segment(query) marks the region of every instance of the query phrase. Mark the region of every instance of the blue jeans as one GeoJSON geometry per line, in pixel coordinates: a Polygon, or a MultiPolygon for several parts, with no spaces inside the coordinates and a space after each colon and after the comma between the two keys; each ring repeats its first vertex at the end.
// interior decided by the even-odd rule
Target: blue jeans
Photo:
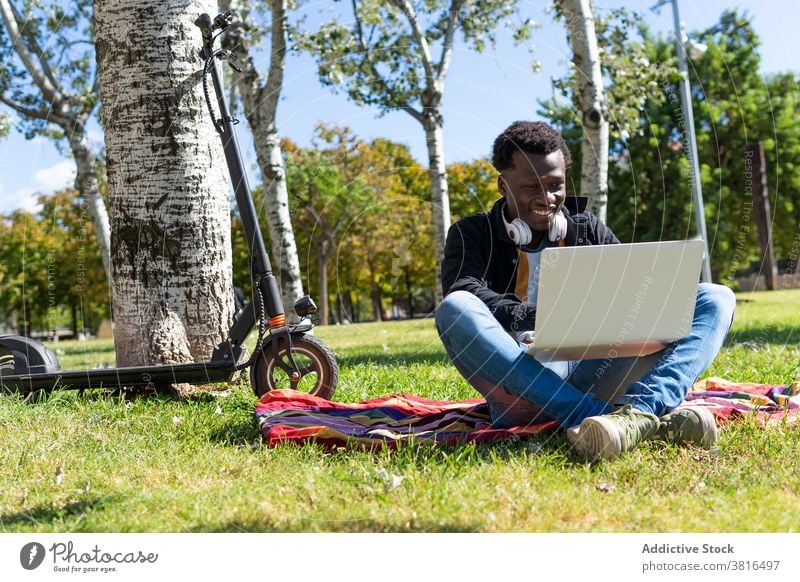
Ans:
{"type": "Polygon", "coordinates": [[[562,428],[576,426],[586,417],[608,413],[616,407],[629,404],[642,411],[661,416],[678,406],[684,399],[691,386],[716,357],[731,326],[735,307],[735,297],[728,287],[701,282],[698,288],[696,305],[691,330],[688,336],[649,356],[595,360],[569,361],[543,363],[526,354],[527,346],[519,343],[503,328],[480,299],[467,291],[456,291],[448,295],[437,309],[435,316],[436,326],[449,357],[462,376],[486,398],[494,426],[505,427],[555,419],[562,428]]]}

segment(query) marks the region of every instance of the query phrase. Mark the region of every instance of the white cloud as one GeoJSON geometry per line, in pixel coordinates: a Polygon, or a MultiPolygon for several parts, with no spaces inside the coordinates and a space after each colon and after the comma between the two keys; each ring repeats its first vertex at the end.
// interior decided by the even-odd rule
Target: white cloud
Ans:
{"type": "Polygon", "coordinates": [[[52,166],[38,170],[34,173],[30,183],[10,193],[5,192],[0,184],[0,213],[9,213],[16,209],[20,209],[30,212],[37,212],[41,208],[36,199],[39,194],[49,194],[53,192],[73,185],[76,172],[74,161],[64,160],[52,166]]]}
{"type": "Polygon", "coordinates": [[[0,213],[9,213],[17,209],[32,213],[38,212],[41,208],[41,205],[37,203],[38,190],[30,187],[23,187],[11,194],[3,194],[0,204],[0,213]]]}
{"type": "Polygon", "coordinates": [[[76,170],[74,162],[68,160],[64,160],[51,167],[41,169],[35,172],[33,177],[34,185],[38,187],[43,192],[50,192],[74,185],[76,170]]]}

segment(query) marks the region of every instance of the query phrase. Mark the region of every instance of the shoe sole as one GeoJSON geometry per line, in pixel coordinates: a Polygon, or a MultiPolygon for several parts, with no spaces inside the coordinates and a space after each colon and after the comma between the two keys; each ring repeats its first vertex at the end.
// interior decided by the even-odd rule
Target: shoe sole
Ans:
{"type": "Polygon", "coordinates": [[[577,452],[592,461],[602,458],[608,460],[618,457],[622,452],[622,445],[619,432],[615,424],[601,416],[586,418],[577,430],[567,430],[567,437],[577,452]]]}

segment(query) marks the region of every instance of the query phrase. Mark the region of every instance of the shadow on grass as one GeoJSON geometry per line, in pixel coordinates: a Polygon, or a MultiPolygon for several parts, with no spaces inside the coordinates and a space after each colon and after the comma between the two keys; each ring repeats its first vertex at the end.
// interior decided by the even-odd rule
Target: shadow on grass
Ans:
{"type": "Polygon", "coordinates": [[[354,355],[347,355],[346,351],[341,354],[337,353],[337,360],[340,366],[352,367],[360,365],[366,365],[405,366],[417,364],[424,365],[431,365],[450,364],[449,360],[443,350],[409,351],[399,351],[393,350],[389,353],[378,351],[373,352],[361,353],[354,355]]]}
{"type": "Polygon", "coordinates": [[[229,446],[251,446],[261,443],[261,435],[253,419],[248,417],[247,419],[236,420],[212,432],[209,436],[209,441],[213,443],[229,446]]]}
{"type": "Polygon", "coordinates": [[[419,532],[454,533],[465,533],[480,532],[485,522],[477,521],[473,523],[460,525],[432,523],[428,524],[422,523],[409,524],[380,522],[372,519],[353,519],[349,520],[312,520],[304,521],[296,525],[278,524],[268,520],[248,522],[238,520],[215,524],[208,524],[187,530],[192,533],[291,533],[314,532],[359,533],[396,533],[419,532]]]}
{"type": "Polygon", "coordinates": [[[800,328],[789,326],[765,325],[732,330],[728,336],[725,345],[731,347],[739,343],[752,342],[758,345],[768,343],[781,345],[796,344],[800,344],[800,328]]]}
{"type": "Polygon", "coordinates": [[[111,496],[103,496],[78,500],[59,505],[44,504],[14,513],[8,513],[0,515],[0,524],[4,528],[21,525],[36,525],[44,523],[52,524],[103,508],[111,500],[111,496]]]}

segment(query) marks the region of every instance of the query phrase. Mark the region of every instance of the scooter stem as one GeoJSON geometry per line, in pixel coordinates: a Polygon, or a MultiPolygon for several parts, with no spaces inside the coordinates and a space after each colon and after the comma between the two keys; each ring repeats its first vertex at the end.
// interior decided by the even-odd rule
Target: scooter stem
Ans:
{"type": "MultiPolygon", "coordinates": [[[[271,318],[285,313],[281,300],[277,280],[274,275],[258,221],[255,207],[244,169],[238,144],[233,127],[235,122],[230,113],[225,97],[217,64],[214,62],[210,72],[217,102],[222,119],[220,135],[227,164],[243,226],[251,258],[256,281],[260,285],[264,299],[266,313],[271,318]]],[[[202,54],[205,58],[209,58],[211,49],[205,45],[202,54]]]]}

